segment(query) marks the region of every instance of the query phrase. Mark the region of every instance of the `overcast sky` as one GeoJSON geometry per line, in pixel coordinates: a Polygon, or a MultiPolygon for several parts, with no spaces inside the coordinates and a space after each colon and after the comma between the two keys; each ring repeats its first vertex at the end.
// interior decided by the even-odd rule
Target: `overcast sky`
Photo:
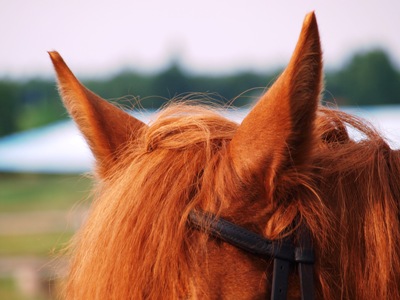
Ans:
{"type": "Polygon", "coordinates": [[[353,51],[380,46],[386,48],[398,66],[400,66],[400,0],[273,0],[203,0],[199,1],[181,0],[115,0],[111,1],[91,0],[0,0],[0,76],[23,77],[37,75],[52,76],[53,72],[46,50],[58,50],[74,71],[81,76],[106,75],[124,68],[132,68],[144,71],[154,71],[166,66],[173,56],[177,56],[184,67],[202,73],[225,73],[237,70],[250,69],[262,71],[285,64],[293,51],[305,14],[314,9],[316,13],[324,52],[325,64],[329,67],[339,66],[353,51]]]}

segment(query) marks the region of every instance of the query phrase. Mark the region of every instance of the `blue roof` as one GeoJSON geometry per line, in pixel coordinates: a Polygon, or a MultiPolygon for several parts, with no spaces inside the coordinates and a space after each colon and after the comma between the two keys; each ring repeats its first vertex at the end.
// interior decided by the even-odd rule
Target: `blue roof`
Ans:
{"type": "Polygon", "coordinates": [[[10,135],[0,139],[0,170],[4,172],[22,172],[55,173],[79,173],[88,171],[91,167],[93,163],[93,158],[83,138],[72,121],[60,122],[44,127],[10,135]]]}
{"type": "MultiPolygon", "coordinates": [[[[44,127],[34,129],[0,138],[0,172],[42,173],[83,173],[91,170],[94,164],[94,159],[83,137],[73,122],[71,120],[58,122],[44,127]]],[[[132,113],[138,118],[145,122],[149,120],[151,113],[132,113]]]]}

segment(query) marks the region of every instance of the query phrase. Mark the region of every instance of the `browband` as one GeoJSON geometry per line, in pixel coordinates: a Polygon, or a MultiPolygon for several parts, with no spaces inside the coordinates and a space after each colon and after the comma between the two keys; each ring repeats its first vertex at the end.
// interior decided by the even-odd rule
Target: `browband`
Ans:
{"type": "Polygon", "coordinates": [[[300,278],[302,299],[305,300],[313,299],[313,264],[315,259],[314,252],[312,248],[310,235],[308,231],[301,227],[302,231],[299,235],[300,245],[295,247],[291,239],[272,241],[244,228],[234,224],[222,218],[219,218],[208,212],[202,212],[197,210],[190,212],[188,219],[192,227],[205,232],[214,237],[220,239],[245,251],[258,256],[274,258],[274,266],[271,299],[286,299],[290,264],[298,264],[299,274],[300,278]]]}

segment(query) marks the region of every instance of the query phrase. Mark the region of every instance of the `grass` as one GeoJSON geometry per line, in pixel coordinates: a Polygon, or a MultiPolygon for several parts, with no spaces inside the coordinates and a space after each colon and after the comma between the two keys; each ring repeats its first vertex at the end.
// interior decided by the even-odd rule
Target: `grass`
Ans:
{"type": "MultiPolygon", "coordinates": [[[[0,173],[0,213],[5,214],[10,213],[15,214],[33,211],[39,212],[56,210],[57,211],[65,211],[67,215],[75,205],[86,204],[85,200],[90,201],[90,194],[92,182],[89,178],[78,175],[46,175],[24,174],[8,174],[0,173]]],[[[43,232],[32,234],[18,234],[14,235],[5,233],[0,236],[0,257],[7,262],[7,259],[22,259],[27,257],[44,259],[45,261],[60,258],[61,250],[66,247],[67,243],[71,238],[73,233],[62,228],[60,232],[43,232]]],[[[2,274],[0,278],[0,299],[15,300],[40,300],[49,299],[46,292],[47,288],[34,295],[24,295],[17,285],[14,276],[14,272],[9,274],[2,274]]],[[[31,226],[35,226],[34,219],[31,226]]]]}
{"type": "Polygon", "coordinates": [[[0,212],[13,212],[39,210],[69,210],[74,204],[79,203],[87,199],[91,189],[91,179],[77,175],[47,175],[23,174],[0,174],[0,212]]]}
{"type": "Polygon", "coordinates": [[[9,300],[45,300],[48,298],[46,297],[41,295],[31,296],[24,295],[23,293],[19,291],[18,287],[14,279],[10,277],[3,277],[5,278],[0,278],[0,299],[9,300]]]}
{"type": "Polygon", "coordinates": [[[4,235],[0,236],[0,256],[8,256],[38,256],[42,257],[47,256],[54,256],[58,255],[61,249],[65,248],[68,242],[72,238],[73,233],[69,232],[63,233],[49,233],[26,235],[4,235]]]}

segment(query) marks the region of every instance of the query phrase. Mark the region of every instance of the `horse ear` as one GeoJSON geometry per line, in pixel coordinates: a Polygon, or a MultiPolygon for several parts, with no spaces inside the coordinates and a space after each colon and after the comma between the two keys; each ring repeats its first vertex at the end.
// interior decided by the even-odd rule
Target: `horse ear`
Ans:
{"type": "Polygon", "coordinates": [[[257,178],[268,184],[272,187],[277,175],[290,167],[298,168],[306,163],[313,143],[313,126],[322,86],[322,56],[317,23],[313,12],[306,16],[297,45],[288,66],[269,90],[264,94],[239,127],[230,144],[230,153],[233,165],[238,175],[244,182],[253,180],[257,178]]]}
{"type": "Polygon", "coordinates": [[[86,88],[81,84],[70,70],[60,55],[56,52],[49,52],[52,61],[56,71],[58,79],[60,93],[65,106],[83,134],[89,145],[96,159],[99,175],[104,177],[109,170],[121,154],[124,146],[130,138],[135,138],[139,133],[140,129],[146,125],[122,110],[109,103],[86,88]]]}

